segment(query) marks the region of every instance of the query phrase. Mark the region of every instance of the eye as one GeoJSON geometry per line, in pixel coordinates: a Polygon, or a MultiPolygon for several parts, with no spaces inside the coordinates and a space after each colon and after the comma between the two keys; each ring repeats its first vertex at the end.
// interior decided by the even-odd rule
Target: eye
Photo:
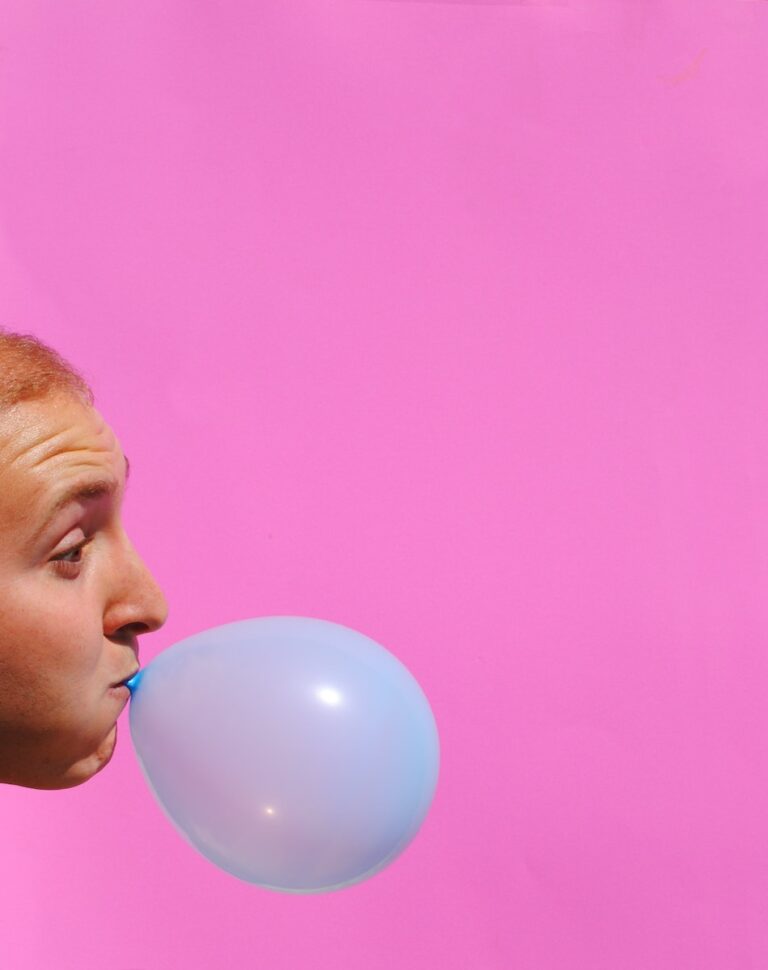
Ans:
{"type": "Polygon", "coordinates": [[[53,557],[50,561],[54,563],[54,569],[61,575],[67,578],[73,578],[79,574],[79,570],[82,563],[82,549],[91,542],[92,537],[83,540],[75,546],[53,557]]]}
{"type": "Polygon", "coordinates": [[[82,551],[83,545],[81,544],[54,558],[55,561],[70,562],[79,562],[81,559],[69,559],[70,556],[80,556],[82,551]]]}

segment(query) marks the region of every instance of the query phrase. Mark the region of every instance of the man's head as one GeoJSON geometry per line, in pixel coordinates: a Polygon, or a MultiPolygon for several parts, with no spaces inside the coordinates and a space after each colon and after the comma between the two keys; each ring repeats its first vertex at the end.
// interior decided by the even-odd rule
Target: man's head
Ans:
{"type": "Polygon", "coordinates": [[[110,761],[116,741],[116,719],[128,701],[128,689],[115,687],[138,669],[137,636],[160,628],[167,615],[167,602],[124,532],[120,515],[128,469],[119,441],[93,405],[93,396],[82,378],[58,355],[35,339],[0,331],[0,782],[47,789],[72,787],[86,781],[110,761]]]}

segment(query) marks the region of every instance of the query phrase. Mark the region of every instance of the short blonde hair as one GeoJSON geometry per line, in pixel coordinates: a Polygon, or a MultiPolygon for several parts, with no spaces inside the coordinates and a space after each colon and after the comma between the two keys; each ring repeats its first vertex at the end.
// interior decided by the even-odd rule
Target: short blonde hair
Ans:
{"type": "Polygon", "coordinates": [[[58,392],[74,394],[84,403],[92,406],[94,402],[93,392],[81,374],[56,351],[31,334],[15,333],[0,327],[0,410],[11,407],[24,401],[40,399],[58,392]]]}

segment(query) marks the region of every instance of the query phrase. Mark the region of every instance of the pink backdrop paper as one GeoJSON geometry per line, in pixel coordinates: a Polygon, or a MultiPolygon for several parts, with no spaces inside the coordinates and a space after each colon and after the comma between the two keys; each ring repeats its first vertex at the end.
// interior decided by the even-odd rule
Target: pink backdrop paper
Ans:
{"type": "Polygon", "coordinates": [[[199,629],[254,615],[311,615],[350,625],[389,647],[417,676],[434,708],[442,743],[442,771],[434,808],[410,849],[386,872],[355,888],[315,898],[275,895],[232,879],[195,853],[171,828],[139,775],[124,716],[115,761],[88,786],[55,794],[0,788],[0,966],[12,970],[208,970],[212,967],[353,970],[743,970],[768,966],[768,563],[767,356],[768,3],[694,2],[429,3],[310,0],[114,2],[0,0],[0,321],[41,335],[84,370],[133,464],[126,523],[171,602],[167,627],[144,642],[143,660],[199,629]]]}

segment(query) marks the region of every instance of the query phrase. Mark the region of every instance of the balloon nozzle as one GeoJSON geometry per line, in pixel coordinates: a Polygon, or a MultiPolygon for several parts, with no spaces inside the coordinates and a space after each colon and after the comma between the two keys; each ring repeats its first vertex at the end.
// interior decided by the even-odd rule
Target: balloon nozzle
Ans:
{"type": "Polygon", "coordinates": [[[126,685],[133,696],[143,675],[143,669],[140,669],[135,675],[125,682],[125,687],[126,685]]]}

